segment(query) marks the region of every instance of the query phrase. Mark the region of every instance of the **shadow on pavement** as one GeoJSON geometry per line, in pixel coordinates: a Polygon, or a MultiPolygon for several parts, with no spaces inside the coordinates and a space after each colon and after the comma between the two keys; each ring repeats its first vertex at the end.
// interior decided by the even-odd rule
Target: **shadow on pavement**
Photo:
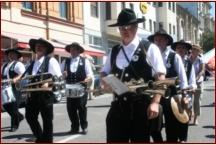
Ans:
{"type": "MultiPolygon", "coordinates": [[[[28,138],[26,141],[26,142],[35,142],[31,140],[31,141],[30,140],[31,138],[36,138],[32,135],[34,134],[19,134],[17,135],[11,135],[3,137],[1,138],[4,139],[15,139],[20,140],[24,138],[28,138]],[[29,140],[30,141],[28,141],[28,140],[29,140]]],[[[35,140],[36,139],[34,139],[34,140],[35,140]]]]}
{"type": "Polygon", "coordinates": [[[205,105],[200,106],[202,107],[215,107],[215,104],[211,103],[213,104],[205,105]]]}
{"type": "Polygon", "coordinates": [[[209,125],[205,126],[202,127],[204,128],[210,128],[215,129],[215,126],[209,125]]]}
{"type": "Polygon", "coordinates": [[[204,89],[204,91],[215,91],[215,89],[204,89]]]}
{"type": "Polygon", "coordinates": [[[215,135],[206,135],[207,138],[215,138],[215,135]]]}
{"type": "Polygon", "coordinates": [[[111,107],[111,105],[99,105],[97,106],[87,106],[87,108],[96,108],[107,107],[111,107]]]}

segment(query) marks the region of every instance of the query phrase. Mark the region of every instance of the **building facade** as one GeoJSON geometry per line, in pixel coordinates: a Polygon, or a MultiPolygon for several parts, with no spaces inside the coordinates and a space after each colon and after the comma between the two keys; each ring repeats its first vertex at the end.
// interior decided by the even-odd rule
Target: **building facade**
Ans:
{"type": "Polygon", "coordinates": [[[200,23],[199,22],[198,37],[198,43],[200,38],[204,32],[205,29],[210,29],[208,30],[214,31],[214,18],[211,16],[210,11],[210,10],[212,7],[210,4],[210,2],[178,2],[178,4],[192,15],[197,19],[198,19],[200,23]]]}
{"type": "MultiPolygon", "coordinates": [[[[2,46],[1,50],[9,49],[13,47],[18,47],[20,51],[25,55],[23,56],[29,58],[33,57],[33,53],[30,50],[28,45],[29,39],[33,38],[37,39],[39,38],[43,38],[49,41],[53,44],[55,48],[54,53],[50,55],[55,57],[60,63],[67,57],[71,55],[64,50],[65,45],[69,44],[73,42],[77,42],[83,44],[84,23],[83,16],[83,7],[82,2],[1,2],[1,26],[2,46]]],[[[87,47],[87,52],[95,51],[93,49],[88,50],[89,48],[87,47]]]]}
{"type": "MultiPolygon", "coordinates": [[[[106,52],[106,56],[103,58],[103,64],[112,47],[119,43],[121,40],[119,32],[118,27],[108,27],[108,25],[112,24],[117,22],[118,15],[123,8],[129,8],[134,10],[138,18],[146,18],[145,22],[139,23],[138,28],[138,35],[142,38],[146,40],[148,36],[153,34],[161,28],[165,29],[169,34],[173,36],[174,40],[177,40],[176,13],[176,2],[84,2],[83,4],[84,26],[85,24],[84,31],[84,42],[85,44],[95,48],[106,52]]],[[[99,60],[101,64],[102,60],[99,60]]]]}
{"type": "Polygon", "coordinates": [[[177,24],[177,39],[178,41],[182,39],[183,39],[188,42],[192,44],[194,44],[198,43],[199,31],[199,25],[200,23],[198,19],[189,13],[186,9],[182,8],[178,3],[177,5],[177,18],[176,16],[177,24]]]}

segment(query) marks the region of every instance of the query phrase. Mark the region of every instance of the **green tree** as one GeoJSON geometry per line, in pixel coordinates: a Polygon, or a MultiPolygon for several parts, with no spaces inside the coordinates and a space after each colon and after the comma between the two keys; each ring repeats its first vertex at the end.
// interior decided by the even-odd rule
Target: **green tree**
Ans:
{"type": "Polygon", "coordinates": [[[205,53],[206,52],[207,52],[213,48],[214,48],[214,40],[215,42],[214,37],[214,32],[210,31],[209,29],[205,29],[204,33],[203,34],[200,39],[200,45],[205,53]]]}

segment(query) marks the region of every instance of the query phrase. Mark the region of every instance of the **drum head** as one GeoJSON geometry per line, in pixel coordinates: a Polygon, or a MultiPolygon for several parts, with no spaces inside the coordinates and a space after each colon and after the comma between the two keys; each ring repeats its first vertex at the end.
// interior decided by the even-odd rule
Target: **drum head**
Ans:
{"type": "Polygon", "coordinates": [[[179,106],[178,104],[172,96],[171,98],[171,106],[173,113],[178,120],[182,123],[185,123],[189,122],[189,118],[187,113],[186,110],[183,110],[180,104],[179,106]]]}

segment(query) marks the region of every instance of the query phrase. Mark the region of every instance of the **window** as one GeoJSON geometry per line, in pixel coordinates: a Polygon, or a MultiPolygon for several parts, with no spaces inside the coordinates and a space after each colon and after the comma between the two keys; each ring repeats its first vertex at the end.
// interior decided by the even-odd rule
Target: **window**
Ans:
{"type": "Polygon", "coordinates": [[[95,17],[98,17],[98,3],[96,2],[91,2],[91,15],[95,17]]]}
{"type": "Polygon", "coordinates": [[[149,30],[152,31],[152,20],[149,20],[149,30]]]}
{"type": "Polygon", "coordinates": [[[158,6],[161,7],[163,6],[163,2],[158,2],[158,6]]]}
{"type": "Polygon", "coordinates": [[[175,2],[172,2],[173,6],[173,12],[175,12],[175,2]]]}
{"type": "Polygon", "coordinates": [[[111,50],[114,46],[119,44],[119,42],[108,40],[108,52],[109,54],[111,50]]]}
{"type": "Polygon", "coordinates": [[[171,24],[169,22],[169,34],[171,34],[171,24]]]}
{"type": "Polygon", "coordinates": [[[134,6],[131,2],[130,5],[130,9],[134,10],[134,6]]]}
{"type": "Polygon", "coordinates": [[[102,47],[102,38],[97,37],[93,36],[89,36],[89,44],[90,44],[97,47],[102,47]]]}
{"type": "Polygon", "coordinates": [[[173,34],[175,34],[175,26],[173,26],[173,34]]]}
{"type": "Polygon", "coordinates": [[[125,7],[125,2],[121,2],[121,8],[124,9],[125,7]]]}
{"type": "Polygon", "coordinates": [[[159,29],[163,29],[163,22],[159,22],[159,29]]]}
{"type": "Polygon", "coordinates": [[[171,2],[168,2],[168,7],[171,11],[171,2]]]}
{"type": "Polygon", "coordinates": [[[153,2],[153,6],[156,6],[156,2],[153,2]]]}
{"type": "Polygon", "coordinates": [[[33,3],[31,2],[21,2],[22,6],[22,8],[28,10],[32,11],[33,9],[33,3]]]}
{"type": "Polygon", "coordinates": [[[106,2],[106,20],[110,20],[111,18],[111,2],[106,2]]]}
{"type": "Polygon", "coordinates": [[[153,22],[154,34],[156,31],[156,22],[155,21],[153,22]]]}
{"type": "MultiPolygon", "coordinates": [[[[144,20],[143,25],[143,29],[146,29],[146,24],[144,20]]],[[[144,15],[142,18],[145,19],[144,15]]]]}
{"type": "Polygon", "coordinates": [[[146,2],[150,5],[152,3],[150,2],[146,2]]]}
{"type": "Polygon", "coordinates": [[[60,17],[66,19],[67,19],[67,2],[59,2],[59,9],[60,17]]]}

